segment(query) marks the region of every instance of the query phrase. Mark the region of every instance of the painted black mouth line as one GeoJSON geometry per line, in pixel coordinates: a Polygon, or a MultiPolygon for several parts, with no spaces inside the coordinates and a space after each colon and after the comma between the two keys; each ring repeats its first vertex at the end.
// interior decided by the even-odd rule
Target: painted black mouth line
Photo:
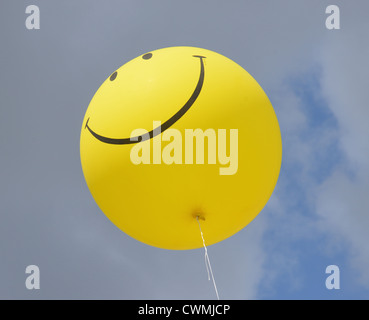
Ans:
{"type": "Polygon", "coordinates": [[[115,139],[117,138],[110,138],[102,136],[93,131],[88,125],[89,119],[91,118],[88,118],[85,125],[85,129],[87,128],[94,137],[104,143],[120,145],[127,144],[134,144],[143,141],[148,140],[163,132],[169,128],[181,118],[191,107],[198,97],[201,91],[203,85],[205,73],[204,66],[203,58],[207,58],[199,55],[193,55],[193,57],[197,57],[200,59],[200,63],[201,67],[199,79],[195,89],[191,96],[182,108],[175,114],[171,118],[166,121],[160,126],[147,133],[142,135],[129,138],[115,139]]]}

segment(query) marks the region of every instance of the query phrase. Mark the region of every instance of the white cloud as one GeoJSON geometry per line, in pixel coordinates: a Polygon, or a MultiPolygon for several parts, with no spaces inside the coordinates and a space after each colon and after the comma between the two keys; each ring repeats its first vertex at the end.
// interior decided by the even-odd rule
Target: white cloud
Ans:
{"type": "Polygon", "coordinates": [[[345,157],[344,161],[320,187],[317,191],[317,212],[322,218],[321,227],[330,234],[340,237],[349,244],[351,265],[358,270],[361,283],[369,288],[369,276],[366,272],[369,268],[369,252],[368,248],[369,238],[369,199],[368,195],[369,185],[369,96],[368,84],[369,66],[368,60],[369,54],[369,44],[366,31],[369,27],[368,19],[360,19],[360,14],[356,19],[352,19],[350,25],[346,24],[346,31],[342,30],[328,38],[322,50],[322,63],[324,70],[322,81],[322,91],[325,95],[330,109],[338,121],[340,147],[345,157]]]}
{"type": "MultiPolygon", "coordinates": [[[[323,123],[313,128],[309,125],[309,116],[304,112],[306,108],[317,109],[316,105],[309,106],[296,94],[290,86],[284,86],[282,77],[273,76],[273,104],[277,109],[283,137],[283,165],[275,196],[268,205],[270,211],[268,232],[275,232],[266,242],[266,249],[270,255],[267,260],[274,268],[264,285],[270,286],[281,277],[287,277],[292,290],[301,286],[301,262],[296,256],[298,248],[290,244],[301,240],[314,243],[314,237],[326,237],[321,249],[327,256],[330,248],[346,256],[348,263],[362,285],[369,287],[369,277],[367,273],[369,266],[369,251],[367,247],[369,240],[369,199],[368,195],[369,185],[369,109],[368,105],[369,97],[368,83],[369,67],[369,44],[366,33],[369,28],[368,20],[364,16],[363,4],[350,7],[340,5],[342,18],[342,29],[334,31],[321,30],[321,36],[315,42],[314,57],[307,58],[308,52],[303,53],[300,62],[305,58],[311,63],[317,63],[322,67],[316,94],[321,95],[336,121],[327,125],[323,123]],[[277,231],[274,224],[281,228],[277,231]],[[294,193],[302,185],[302,189],[294,193]]],[[[309,66],[295,66],[294,72],[288,70],[283,76],[302,77],[309,74],[309,66]]],[[[319,120],[316,115],[312,117],[313,122],[319,120]]],[[[304,40],[310,38],[303,36],[304,40]]]]}

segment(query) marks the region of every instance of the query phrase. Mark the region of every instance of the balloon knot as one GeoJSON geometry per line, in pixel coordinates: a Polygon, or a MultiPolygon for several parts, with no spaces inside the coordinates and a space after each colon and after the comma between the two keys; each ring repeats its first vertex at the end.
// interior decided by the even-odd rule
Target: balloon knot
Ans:
{"type": "Polygon", "coordinates": [[[196,213],[192,216],[196,219],[198,220],[202,220],[205,221],[206,220],[204,216],[202,214],[196,213]]]}

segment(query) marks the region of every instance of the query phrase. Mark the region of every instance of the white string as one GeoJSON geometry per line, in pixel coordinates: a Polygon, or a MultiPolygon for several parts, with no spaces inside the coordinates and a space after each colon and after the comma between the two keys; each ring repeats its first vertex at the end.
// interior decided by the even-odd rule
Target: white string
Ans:
{"type": "Polygon", "coordinates": [[[208,280],[212,279],[212,280],[216,294],[218,300],[220,300],[218,292],[216,285],[215,279],[212,270],[210,260],[208,254],[207,249],[204,238],[200,223],[199,218],[197,215],[196,217],[199,227],[201,236],[203,243],[205,254],[205,263],[208,275],[208,280]]]}

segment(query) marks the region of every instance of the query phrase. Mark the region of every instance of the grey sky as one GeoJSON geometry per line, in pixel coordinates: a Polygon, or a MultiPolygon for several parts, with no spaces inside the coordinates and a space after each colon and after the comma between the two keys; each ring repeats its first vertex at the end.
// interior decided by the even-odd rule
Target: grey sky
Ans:
{"type": "Polygon", "coordinates": [[[284,162],[276,192],[262,213],[246,228],[231,238],[210,247],[209,252],[220,295],[223,299],[248,299],[269,296],[278,298],[279,279],[285,278],[292,292],[307,284],[295,275],[310,272],[298,259],[299,246],[289,244],[270,256],[270,242],[283,243],[282,236],[272,236],[284,229],[291,242],[314,241],[315,234],[323,234],[328,238],[323,246],[328,248],[331,243],[341,243],[349,250],[342,253],[350,266],[349,272],[358,272],[360,283],[367,291],[369,282],[366,272],[369,265],[369,255],[366,249],[369,205],[364,190],[368,190],[368,133],[367,83],[369,47],[367,38],[369,2],[357,1],[351,5],[343,1],[334,1],[341,9],[341,30],[329,31],[325,28],[325,9],[332,1],[117,1],[37,1],[41,14],[41,30],[25,29],[25,9],[30,1],[2,1],[0,13],[0,215],[0,299],[212,299],[216,297],[207,277],[202,250],[170,251],[150,247],[131,238],[115,227],[97,207],[84,181],[79,158],[79,135],[83,117],[91,98],[103,81],[116,69],[136,56],[158,48],[181,45],[198,46],[221,53],[243,66],[261,85],[271,100],[280,123],[284,148],[284,162]],[[313,139],[305,139],[301,134],[302,129],[311,130],[302,97],[291,89],[293,79],[300,79],[318,69],[317,87],[337,125],[312,134],[313,139]],[[343,157],[322,184],[310,179],[312,159],[317,148],[324,150],[331,145],[336,140],[343,157]],[[309,217],[290,211],[294,199],[288,199],[289,170],[297,165],[301,168],[301,180],[305,187],[313,211],[309,217]],[[24,286],[26,265],[37,264],[41,271],[41,290],[27,291],[24,286]],[[354,172],[355,179],[351,180],[348,172],[354,172]]]}

